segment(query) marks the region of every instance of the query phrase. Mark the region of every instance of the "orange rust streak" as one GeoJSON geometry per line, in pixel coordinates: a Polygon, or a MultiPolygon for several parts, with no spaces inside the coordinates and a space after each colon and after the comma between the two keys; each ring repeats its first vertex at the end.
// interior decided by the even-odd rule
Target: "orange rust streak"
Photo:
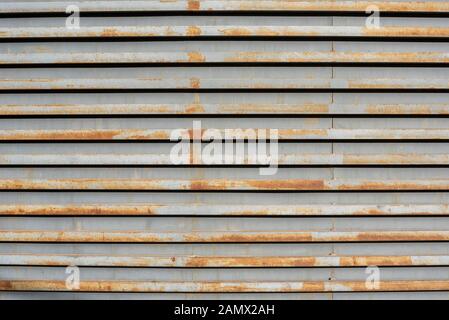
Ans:
{"type": "MultiPolygon", "coordinates": [[[[305,11],[332,11],[365,12],[369,6],[374,6],[378,7],[380,11],[385,12],[449,12],[449,4],[444,2],[428,1],[409,1],[405,2],[391,1],[296,1],[286,1],[267,2],[265,1],[241,1],[238,5],[238,10],[246,11],[263,10],[271,10],[282,11],[286,10],[305,11]]],[[[229,6],[229,9],[233,9],[235,6],[229,6]]]]}
{"type": "Polygon", "coordinates": [[[383,231],[361,232],[324,232],[320,233],[308,232],[252,232],[198,233],[153,233],[133,231],[113,232],[64,231],[28,231],[18,230],[10,231],[0,230],[1,240],[5,242],[18,241],[27,241],[52,242],[56,241],[71,242],[118,242],[122,243],[133,242],[149,243],[156,242],[190,242],[194,243],[211,242],[223,243],[232,242],[343,242],[384,242],[407,241],[449,241],[449,235],[443,231],[383,231]]]}
{"type": "Polygon", "coordinates": [[[9,179],[0,180],[0,189],[9,190],[41,189],[46,190],[52,189],[69,190],[169,190],[447,190],[449,187],[449,183],[432,183],[424,184],[412,181],[366,181],[356,182],[352,184],[342,183],[332,184],[333,181],[319,180],[294,179],[278,180],[258,180],[244,179],[240,180],[212,179],[204,180],[200,179],[184,180],[137,179],[59,179],[37,180],[9,179]]]}
{"type": "Polygon", "coordinates": [[[250,242],[254,241],[259,242],[288,242],[292,241],[299,242],[308,242],[313,241],[313,237],[311,233],[303,232],[294,233],[286,234],[281,233],[271,234],[267,233],[251,234],[247,234],[243,233],[233,233],[214,235],[210,235],[205,237],[199,234],[184,234],[184,242],[250,242]]]}
{"type": "Polygon", "coordinates": [[[315,266],[315,257],[190,257],[186,259],[185,267],[212,267],[216,266],[225,267],[238,267],[242,266],[255,267],[268,267],[279,266],[286,267],[315,266]]]}
{"type": "MultiPolygon", "coordinates": [[[[317,206],[285,206],[263,207],[257,206],[239,207],[241,206],[223,208],[219,204],[217,207],[200,204],[191,205],[189,204],[181,204],[183,210],[179,211],[178,206],[174,206],[158,204],[138,205],[63,205],[49,204],[47,205],[0,205],[0,215],[21,215],[25,216],[42,215],[65,215],[69,216],[84,215],[108,215],[112,216],[117,215],[167,215],[171,214],[188,215],[195,215],[197,209],[206,208],[209,213],[226,216],[268,216],[272,215],[277,216],[318,216],[327,215],[334,210],[340,211],[339,215],[354,216],[374,216],[378,215],[391,216],[414,215],[447,215],[449,212],[447,205],[438,205],[437,208],[419,208],[403,206],[395,206],[379,207],[367,205],[354,208],[350,206],[331,206],[327,207],[317,206]]],[[[199,215],[205,214],[204,210],[199,215]]]]}
{"type": "Polygon", "coordinates": [[[122,130],[118,129],[116,130],[64,130],[32,131],[14,131],[10,134],[0,136],[0,140],[103,140],[126,139],[142,139],[149,140],[154,139],[159,140],[166,140],[170,138],[169,134],[169,130],[163,130],[147,132],[144,130],[122,130]]]}
{"type": "Polygon", "coordinates": [[[211,256],[146,256],[132,255],[126,256],[114,255],[100,256],[102,255],[58,254],[54,255],[36,254],[27,254],[23,255],[19,254],[8,255],[6,257],[14,262],[5,262],[1,265],[10,265],[18,263],[14,258],[19,258],[19,265],[54,266],[59,266],[70,265],[76,258],[76,264],[80,266],[114,266],[133,267],[137,266],[146,267],[175,267],[198,268],[221,267],[231,268],[235,267],[326,267],[330,266],[341,267],[368,266],[372,265],[379,266],[409,266],[438,265],[442,263],[437,256],[422,257],[417,256],[419,262],[414,262],[411,256],[330,256],[326,257],[302,256],[211,256]]]}
{"type": "Polygon", "coordinates": [[[253,180],[248,182],[249,186],[252,188],[260,190],[325,190],[324,180],[264,180],[253,180]]]}
{"type": "Polygon", "coordinates": [[[184,113],[189,114],[196,114],[207,113],[206,110],[203,105],[199,104],[190,104],[185,108],[184,113]]]}
{"type": "MultiPolygon", "coordinates": [[[[25,105],[0,105],[0,115],[25,115],[78,114],[194,114],[283,114],[329,114],[338,113],[338,111],[330,112],[330,106],[326,104],[307,104],[289,105],[275,104],[271,105],[267,104],[222,104],[214,106],[214,110],[209,110],[207,106],[196,102],[188,105],[183,105],[178,109],[172,105],[74,105],[61,105],[63,104],[29,106],[25,105]]],[[[417,114],[421,115],[432,114],[448,114],[448,107],[442,105],[434,108],[430,105],[415,105],[407,106],[389,104],[389,105],[365,105],[361,111],[356,104],[353,111],[346,114],[417,114]]]]}
{"type": "Polygon", "coordinates": [[[200,52],[189,52],[188,55],[188,62],[205,62],[206,60],[205,56],[200,52]]]}
{"type": "Polygon", "coordinates": [[[410,256],[355,256],[353,257],[340,257],[340,267],[363,266],[410,266],[414,265],[410,256]]]}
{"type": "MultiPolygon", "coordinates": [[[[344,291],[355,292],[390,291],[445,291],[449,290],[449,281],[445,280],[402,280],[398,281],[380,281],[378,288],[368,288],[365,281],[306,281],[302,282],[298,281],[270,282],[240,282],[232,281],[228,282],[208,281],[187,282],[173,281],[166,282],[150,281],[81,281],[79,289],[75,289],[72,291],[88,292],[340,292],[344,291]]],[[[0,291],[71,291],[66,285],[65,281],[45,280],[0,280],[0,291]]]]}
{"type": "Polygon", "coordinates": [[[449,190],[449,184],[438,185],[428,184],[421,184],[410,181],[400,182],[402,181],[394,181],[390,182],[387,180],[385,181],[363,181],[359,183],[349,184],[338,184],[335,188],[329,187],[325,189],[330,190],[338,190],[342,191],[351,190],[449,190]]]}
{"type": "Polygon", "coordinates": [[[192,11],[196,11],[200,10],[200,6],[201,4],[200,0],[188,0],[187,7],[188,10],[192,11]]]}
{"type": "Polygon", "coordinates": [[[368,242],[377,241],[422,241],[423,239],[426,241],[441,241],[448,240],[446,236],[430,231],[428,232],[423,231],[414,233],[415,232],[399,232],[391,231],[389,232],[359,232],[356,236],[356,238],[352,237],[347,237],[343,236],[338,238],[337,240],[346,241],[344,240],[357,241],[370,241],[368,242]]]}
{"type": "Polygon", "coordinates": [[[382,28],[364,28],[362,34],[365,36],[384,36],[407,37],[432,37],[441,36],[445,37],[449,36],[449,29],[441,27],[428,27],[424,28],[420,27],[384,27],[382,28]]]}
{"type": "Polygon", "coordinates": [[[192,37],[200,36],[202,33],[202,31],[200,27],[196,26],[189,26],[187,29],[186,35],[192,37]]]}
{"type": "Polygon", "coordinates": [[[157,210],[164,207],[163,205],[130,206],[104,206],[86,205],[78,206],[70,205],[66,206],[50,205],[46,206],[36,205],[16,205],[5,209],[0,205],[0,215],[87,215],[98,216],[109,215],[153,215],[157,214],[157,210]]]}
{"type": "Polygon", "coordinates": [[[198,89],[201,88],[201,80],[198,78],[191,78],[190,81],[190,88],[194,89],[198,89]]]}
{"type": "MultiPolygon", "coordinates": [[[[225,267],[238,267],[242,266],[255,267],[308,267],[323,266],[317,261],[317,257],[285,257],[279,256],[277,257],[189,257],[186,261],[185,267],[212,267],[216,266],[225,267]]],[[[356,256],[352,257],[341,257],[338,266],[342,267],[375,265],[378,266],[409,266],[413,265],[412,261],[410,256],[356,256]]]]}

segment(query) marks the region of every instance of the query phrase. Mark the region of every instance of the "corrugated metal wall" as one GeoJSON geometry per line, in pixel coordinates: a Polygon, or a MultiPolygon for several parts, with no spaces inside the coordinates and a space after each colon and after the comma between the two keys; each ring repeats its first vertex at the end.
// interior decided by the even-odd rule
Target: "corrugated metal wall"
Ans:
{"type": "Polygon", "coordinates": [[[67,1],[0,1],[0,298],[259,298],[264,299],[449,298],[449,143],[449,42],[449,1],[246,1],[88,1],[80,3],[82,28],[73,31],[65,28],[67,1]],[[171,129],[192,127],[193,120],[202,120],[202,128],[277,128],[280,134],[280,168],[275,176],[260,176],[258,166],[171,166],[168,155],[175,142],[169,142],[171,129]],[[81,267],[81,292],[64,292],[67,265],[81,267]],[[365,9],[374,3],[381,10],[380,29],[366,28],[365,9]],[[367,265],[380,267],[380,287],[371,291],[365,284],[367,265]]]}

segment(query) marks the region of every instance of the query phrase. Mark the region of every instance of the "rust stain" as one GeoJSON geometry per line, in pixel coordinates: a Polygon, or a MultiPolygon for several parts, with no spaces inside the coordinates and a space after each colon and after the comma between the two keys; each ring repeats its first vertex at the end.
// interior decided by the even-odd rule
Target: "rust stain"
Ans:
{"type": "Polygon", "coordinates": [[[441,36],[445,37],[449,36],[449,28],[437,27],[385,27],[381,28],[363,28],[362,35],[365,36],[386,36],[409,37],[441,37],[441,36]]]}
{"type": "Polygon", "coordinates": [[[206,111],[203,105],[199,104],[190,104],[192,105],[188,105],[185,109],[185,113],[188,114],[206,113],[206,111]]]}
{"type": "Polygon", "coordinates": [[[200,10],[200,0],[188,0],[187,7],[188,10],[194,10],[192,11],[200,10]]]}
{"type": "Polygon", "coordinates": [[[190,184],[190,189],[193,190],[199,190],[218,189],[222,189],[226,187],[226,182],[224,181],[218,181],[198,180],[192,180],[190,184]]]}
{"type": "Polygon", "coordinates": [[[14,286],[12,281],[10,281],[0,280],[0,290],[6,290],[6,291],[14,289],[15,286],[14,286]]]}
{"type": "MultiPolygon", "coordinates": [[[[59,205],[50,204],[46,205],[0,205],[0,215],[106,215],[164,215],[165,213],[159,209],[170,210],[171,206],[157,204],[139,205],[59,205]]],[[[327,215],[331,209],[318,206],[306,207],[298,206],[293,206],[268,208],[255,206],[254,208],[238,207],[231,206],[223,208],[219,205],[215,210],[213,206],[208,209],[212,211],[219,210],[220,215],[227,216],[236,216],[234,215],[248,216],[284,215],[283,210],[286,210],[285,215],[289,216],[293,215],[302,216],[314,216],[327,215]]],[[[432,209],[425,206],[422,208],[409,208],[401,206],[384,207],[382,206],[362,206],[355,208],[351,206],[333,207],[346,216],[358,215],[367,216],[379,215],[396,216],[400,216],[408,213],[412,215],[446,215],[448,212],[448,205],[439,205],[438,208],[432,209]]],[[[192,212],[187,209],[191,206],[185,203],[185,208],[180,213],[193,213],[199,205],[192,206],[192,212]]],[[[179,210],[177,206],[173,206],[171,210],[179,210]]]]}
{"type": "Polygon", "coordinates": [[[323,180],[304,180],[298,179],[296,180],[248,180],[247,183],[250,187],[257,189],[264,190],[325,190],[325,184],[323,180]]]}
{"type": "Polygon", "coordinates": [[[368,209],[364,209],[353,212],[353,215],[360,215],[364,216],[369,215],[385,215],[386,213],[385,211],[380,209],[375,208],[372,208],[368,209]]]}
{"type": "Polygon", "coordinates": [[[64,206],[50,205],[46,206],[32,205],[16,205],[9,208],[1,208],[1,214],[4,215],[70,215],[74,214],[79,215],[90,215],[94,216],[99,215],[99,216],[110,215],[157,215],[158,209],[166,207],[162,205],[128,206],[98,206],[92,205],[70,206],[72,205],[64,206]]]}
{"type": "Polygon", "coordinates": [[[170,138],[170,134],[169,130],[157,130],[149,131],[133,129],[122,130],[118,129],[119,130],[76,130],[34,131],[13,131],[13,134],[9,134],[0,136],[0,140],[100,140],[129,139],[142,139],[147,140],[156,139],[165,140],[170,138]]]}
{"type": "Polygon", "coordinates": [[[200,27],[194,26],[189,26],[187,29],[187,33],[186,31],[187,36],[195,37],[196,36],[200,36],[202,33],[202,31],[200,27]]]}
{"type": "Polygon", "coordinates": [[[198,89],[201,88],[201,82],[199,78],[190,78],[190,88],[198,89]]]}
{"type": "Polygon", "coordinates": [[[298,137],[307,136],[313,136],[322,137],[324,138],[328,137],[328,130],[326,129],[279,129],[278,131],[280,140],[281,139],[289,139],[287,138],[298,136],[298,137]]]}
{"type": "Polygon", "coordinates": [[[46,131],[16,132],[12,135],[4,137],[1,137],[5,140],[11,139],[16,140],[25,140],[29,139],[38,140],[78,140],[76,139],[85,140],[91,139],[94,140],[110,140],[123,132],[120,130],[87,130],[83,131],[65,130],[59,131],[46,131]]]}
{"type": "Polygon", "coordinates": [[[323,180],[306,180],[302,179],[282,180],[227,180],[212,179],[208,180],[191,180],[190,185],[190,190],[232,190],[245,189],[270,190],[324,190],[325,185],[323,180]]]}
{"type": "Polygon", "coordinates": [[[316,281],[312,281],[308,282],[304,282],[303,286],[301,291],[310,292],[324,292],[325,290],[325,284],[324,282],[316,281]]]}
{"type": "Polygon", "coordinates": [[[399,266],[413,266],[412,258],[409,256],[394,256],[390,257],[386,256],[377,256],[379,257],[374,256],[370,257],[370,256],[364,257],[340,257],[340,266],[399,266]]]}
{"type": "Polygon", "coordinates": [[[112,27],[107,27],[109,28],[104,28],[101,34],[102,37],[115,37],[121,35],[121,31],[120,33],[116,28],[112,27]]]}
{"type": "Polygon", "coordinates": [[[186,234],[183,236],[184,242],[223,242],[228,243],[237,242],[309,242],[313,241],[313,237],[311,233],[300,232],[298,233],[273,233],[275,234],[263,233],[254,234],[236,233],[222,234],[206,236],[199,234],[186,234]]]}
{"type": "MultiPolygon", "coordinates": [[[[388,232],[359,232],[355,240],[360,241],[396,241],[448,241],[447,236],[439,234],[438,232],[433,232],[431,231],[427,232],[423,231],[419,232],[401,232],[392,231],[388,232]]],[[[340,240],[350,240],[344,237],[340,240]]]]}
{"type": "Polygon", "coordinates": [[[382,106],[378,105],[368,105],[366,108],[367,113],[372,114],[407,114],[411,113],[416,114],[432,114],[432,109],[428,106],[421,106],[413,107],[413,108],[394,105],[386,105],[382,106]]]}
{"type": "Polygon", "coordinates": [[[252,32],[246,28],[240,27],[236,28],[229,28],[221,29],[222,34],[226,36],[247,36],[252,35],[252,32]]]}
{"type": "Polygon", "coordinates": [[[170,138],[170,134],[168,131],[162,130],[158,130],[156,131],[152,131],[151,134],[145,133],[144,132],[140,133],[136,132],[137,133],[132,134],[127,138],[131,139],[140,139],[145,140],[149,139],[149,140],[153,139],[160,140],[166,140],[170,138]]]}
{"type": "MultiPolygon", "coordinates": [[[[96,36],[105,37],[125,37],[130,36],[130,37],[146,35],[144,36],[157,36],[159,35],[153,32],[143,34],[137,30],[137,31],[120,30],[120,28],[112,27],[107,27],[102,29],[101,33],[99,35],[95,32],[87,32],[84,36],[91,37],[98,37],[96,36]]],[[[167,30],[167,35],[170,35],[168,31],[167,30]]]]}
{"type": "MultiPolygon", "coordinates": [[[[448,185],[440,185],[430,184],[428,185],[411,182],[391,181],[393,182],[383,181],[364,181],[358,184],[340,184],[334,189],[341,190],[446,190],[448,187],[448,185]]],[[[333,189],[332,187],[327,189],[333,189]]]]}
{"type": "Polygon", "coordinates": [[[300,242],[387,242],[410,241],[420,242],[441,241],[449,241],[449,236],[447,231],[384,231],[362,232],[246,232],[232,232],[222,233],[218,232],[202,233],[153,233],[132,231],[124,232],[62,231],[24,231],[20,230],[8,231],[0,230],[0,238],[2,242],[15,242],[19,241],[24,242],[102,242],[107,243],[111,242],[130,243],[134,242],[145,243],[170,243],[174,242],[179,243],[189,242],[196,243],[204,243],[208,242],[215,243],[251,243],[268,242],[278,243],[289,242],[293,243],[300,242]]]}
{"type": "Polygon", "coordinates": [[[294,105],[283,105],[261,104],[239,104],[235,105],[229,104],[219,105],[219,113],[233,113],[240,114],[261,113],[273,114],[288,113],[297,114],[304,113],[325,114],[329,113],[329,105],[325,104],[316,104],[294,105]]]}
{"type": "Polygon", "coordinates": [[[333,183],[333,181],[324,180],[304,179],[266,180],[244,179],[239,180],[213,179],[174,180],[148,179],[52,179],[44,180],[4,179],[0,181],[0,188],[5,190],[18,189],[50,189],[54,188],[61,189],[87,189],[122,190],[126,189],[135,190],[232,190],[331,190],[445,190],[449,187],[447,183],[429,183],[427,184],[410,181],[364,181],[352,184],[346,183],[333,183]]]}
{"type": "Polygon", "coordinates": [[[259,209],[257,210],[242,210],[228,211],[227,214],[232,216],[234,215],[251,216],[256,215],[254,216],[261,215],[259,216],[269,215],[273,213],[270,210],[266,209],[259,209]]]}
{"type": "MultiPolygon", "coordinates": [[[[295,1],[288,0],[284,1],[268,2],[260,1],[242,1],[238,3],[238,9],[243,11],[262,10],[288,10],[311,11],[350,11],[348,12],[360,11],[365,12],[367,7],[371,5],[377,6],[381,11],[402,12],[445,12],[449,10],[448,4],[441,2],[431,1],[433,2],[413,1],[404,2],[392,1],[341,1],[295,1]]],[[[230,5],[229,9],[235,8],[235,6],[230,5]]]]}
{"type": "MultiPolygon", "coordinates": [[[[177,256],[142,256],[132,255],[128,256],[112,255],[103,256],[101,255],[86,255],[72,254],[68,255],[58,254],[54,255],[34,254],[14,254],[5,256],[8,260],[5,265],[11,265],[16,263],[15,257],[21,258],[19,265],[58,266],[70,265],[74,259],[79,266],[114,266],[133,267],[137,266],[144,267],[173,267],[196,268],[224,267],[228,268],[251,267],[249,268],[271,267],[355,267],[375,265],[378,266],[419,266],[446,265],[447,263],[440,260],[440,256],[336,256],[326,257],[320,256],[316,257],[312,256],[177,256]]],[[[448,257],[442,256],[443,260],[448,257]]]]}
{"type": "MultiPolygon", "coordinates": [[[[383,291],[447,291],[449,288],[449,281],[441,280],[396,280],[394,281],[379,281],[379,288],[372,289],[367,287],[365,281],[284,281],[278,282],[270,281],[246,282],[230,281],[226,282],[210,281],[189,282],[169,281],[165,282],[153,281],[82,281],[80,284],[80,289],[73,291],[90,292],[213,292],[217,293],[224,292],[339,292],[343,291],[356,292],[383,291]]],[[[0,291],[70,291],[66,286],[65,281],[51,280],[1,280],[0,285],[0,291]]]]}
{"type": "Polygon", "coordinates": [[[285,267],[294,266],[300,267],[301,266],[314,266],[317,260],[313,257],[190,257],[186,260],[185,267],[212,267],[216,266],[225,267],[236,267],[240,266],[257,267],[266,267],[281,266],[285,267]]]}
{"type": "Polygon", "coordinates": [[[189,58],[188,59],[189,62],[205,62],[206,60],[205,56],[200,52],[189,52],[188,55],[189,58]]]}
{"type": "Polygon", "coordinates": [[[362,80],[347,80],[348,88],[353,89],[391,89],[392,87],[396,89],[407,88],[406,84],[402,85],[397,83],[384,83],[368,82],[370,81],[365,82],[362,80]]]}

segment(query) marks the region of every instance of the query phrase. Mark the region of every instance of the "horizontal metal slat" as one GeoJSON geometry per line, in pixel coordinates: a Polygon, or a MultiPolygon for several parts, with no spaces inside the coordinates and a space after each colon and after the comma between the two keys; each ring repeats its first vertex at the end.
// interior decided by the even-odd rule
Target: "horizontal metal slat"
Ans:
{"type": "Polygon", "coordinates": [[[5,5],[0,12],[5,13],[28,12],[64,12],[66,7],[70,4],[75,3],[80,5],[82,11],[91,12],[112,12],[129,11],[133,12],[150,11],[234,11],[334,11],[365,12],[366,8],[373,4],[383,11],[400,12],[449,12],[449,7],[445,2],[429,1],[410,1],[406,2],[390,1],[347,1],[339,3],[332,1],[321,1],[318,3],[315,1],[256,1],[224,1],[185,0],[176,2],[156,1],[152,2],[144,1],[116,1],[112,3],[105,1],[93,1],[50,3],[24,3],[18,2],[5,5]]]}
{"type": "Polygon", "coordinates": [[[287,282],[199,282],[178,282],[172,281],[168,282],[146,281],[80,281],[80,289],[72,290],[68,289],[65,281],[22,280],[0,280],[0,291],[69,291],[92,292],[203,292],[275,292],[354,292],[399,291],[445,291],[449,290],[449,281],[420,281],[412,280],[390,281],[380,281],[378,287],[369,287],[365,281],[309,281],[287,282]]]}
{"type": "Polygon", "coordinates": [[[435,104],[431,103],[425,104],[315,104],[311,103],[299,104],[256,104],[247,103],[245,104],[66,104],[62,105],[58,104],[53,105],[49,104],[41,105],[0,105],[0,115],[7,116],[37,115],[48,116],[57,115],[61,116],[90,115],[120,115],[124,117],[128,115],[223,115],[246,115],[259,114],[288,115],[292,114],[299,115],[303,114],[322,115],[432,115],[449,115],[449,104],[435,104]]]}
{"type": "Polygon", "coordinates": [[[42,205],[0,205],[0,216],[106,216],[222,216],[434,216],[449,215],[449,205],[335,205],[214,205],[187,204],[177,205],[152,204],[120,205],[58,205],[54,204],[42,205]]]}
{"type": "MultiPolygon", "coordinates": [[[[279,129],[277,138],[280,140],[445,140],[449,139],[449,129],[279,129]]],[[[156,141],[169,140],[174,130],[166,129],[150,129],[146,130],[132,129],[93,130],[0,130],[0,140],[23,141],[32,141],[59,140],[63,141],[78,140],[84,141],[95,140],[152,140],[156,141]]],[[[222,138],[226,140],[226,132],[235,139],[245,139],[254,140],[252,133],[262,130],[266,132],[265,128],[255,129],[244,128],[246,129],[237,129],[219,130],[222,138]]],[[[200,140],[207,129],[199,130],[195,133],[193,129],[179,129],[178,133],[184,137],[196,140],[200,140]]],[[[204,137],[202,141],[208,141],[204,137]]],[[[176,134],[176,139],[180,139],[176,134]]]]}
{"type": "Polygon", "coordinates": [[[230,268],[257,267],[342,267],[391,266],[438,266],[449,265],[449,256],[330,256],[326,257],[304,256],[211,256],[123,256],[109,255],[105,256],[97,255],[57,255],[21,254],[0,254],[0,265],[47,266],[76,266],[81,267],[85,266],[106,267],[160,267],[213,268],[221,267],[230,268]]]}
{"type": "Polygon", "coordinates": [[[78,1],[69,2],[65,1],[51,2],[18,2],[4,3],[0,9],[0,13],[42,13],[65,12],[67,6],[75,4],[79,6],[82,12],[134,12],[157,11],[199,11],[210,12],[233,11],[249,11],[253,12],[262,11],[283,11],[320,12],[324,11],[335,12],[365,12],[369,6],[375,6],[384,12],[427,12],[436,13],[440,12],[444,13],[449,12],[449,6],[446,2],[432,1],[320,1],[280,0],[276,1],[262,0],[258,1],[242,0],[219,1],[215,0],[179,0],[177,1],[78,1]]]}
{"type": "Polygon", "coordinates": [[[24,54],[0,54],[0,66],[5,65],[18,64],[23,65],[46,64],[110,64],[125,63],[129,64],[144,63],[151,63],[155,64],[164,63],[174,63],[178,64],[191,63],[196,63],[200,64],[205,63],[424,63],[428,64],[433,63],[449,63],[449,54],[437,52],[384,52],[380,53],[362,52],[248,52],[244,51],[238,52],[196,52],[167,52],[141,53],[131,52],[109,53],[100,52],[90,53],[56,53],[46,54],[42,53],[24,54]]]}
{"type": "Polygon", "coordinates": [[[43,242],[104,243],[267,243],[277,242],[281,243],[342,242],[394,242],[411,241],[416,242],[449,241],[449,231],[380,231],[358,232],[336,232],[332,231],[316,232],[250,232],[246,231],[242,232],[211,232],[177,233],[168,232],[162,233],[140,232],[135,231],[123,232],[67,231],[44,231],[0,230],[0,242],[43,242]]]}
{"type": "MultiPolygon", "coordinates": [[[[135,165],[175,165],[170,158],[170,154],[137,154],[133,155],[115,154],[79,154],[67,154],[63,155],[59,154],[52,155],[44,154],[4,154],[0,156],[0,165],[66,165],[87,166],[114,165],[118,166],[135,165]]],[[[403,165],[449,165],[449,154],[343,154],[279,154],[276,161],[278,165],[403,165]]],[[[257,158],[257,154],[253,156],[246,156],[242,158],[238,165],[260,165],[271,163],[268,158],[264,163],[257,158]]],[[[232,159],[232,161],[225,162],[221,165],[235,165],[234,156],[222,154],[223,159],[232,159]]],[[[187,165],[203,164],[207,166],[207,163],[198,162],[191,153],[187,165]]]]}
{"type": "Polygon", "coordinates": [[[202,26],[193,25],[189,26],[130,26],[108,27],[85,27],[74,30],[62,27],[8,28],[0,28],[0,39],[59,39],[70,38],[74,39],[85,38],[132,38],[136,37],[149,39],[163,37],[182,37],[187,39],[201,37],[220,37],[224,38],[243,37],[247,38],[256,37],[300,37],[313,38],[324,37],[347,38],[426,38],[430,39],[449,38],[449,28],[443,27],[389,27],[371,28],[355,26],[202,26]]]}
{"type": "Polygon", "coordinates": [[[420,180],[363,180],[343,179],[333,180],[305,179],[263,180],[241,179],[187,179],[183,180],[167,179],[163,180],[157,179],[60,179],[34,180],[5,179],[0,179],[0,190],[107,190],[111,191],[115,190],[168,191],[424,191],[449,190],[449,180],[442,179],[420,180]]]}
{"type": "Polygon", "coordinates": [[[261,90],[268,89],[277,90],[314,90],[321,89],[328,90],[332,89],[343,90],[380,90],[384,89],[393,90],[449,90],[449,81],[445,79],[334,79],[238,79],[196,78],[181,78],[119,79],[36,79],[0,79],[0,91],[17,90],[131,90],[195,90],[199,89],[218,90],[261,90]]]}

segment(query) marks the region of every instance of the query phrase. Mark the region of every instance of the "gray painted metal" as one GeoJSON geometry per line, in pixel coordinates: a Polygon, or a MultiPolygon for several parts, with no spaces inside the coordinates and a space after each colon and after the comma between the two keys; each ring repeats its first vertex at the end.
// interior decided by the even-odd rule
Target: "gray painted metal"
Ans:
{"type": "Polygon", "coordinates": [[[67,1],[0,1],[0,299],[123,299],[233,299],[449,299],[449,72],[449,20],[437,15],[449,13],[449,1],[239,1],[152,1],[79,1],[80,10],[91,14],[81,18],[80,30],[65,29],[67,1]],[[192,150],[189,162],[181,167],[172,165],[169,154],[176,142],[170,141],[172,129],[184,129],[190,139],[197,140],[192,122],[200,120],[203,128],[235,129],[238,138],[245,135],[237,129],[268,128],[279,129],[279,168],[275,176],[259,176],[260,163],[248,155],[241,164],[199,165],[192,150]],[[369,3],[381,8],[380,29],[366,28],[365,17],[351,17],[350,12],[364,13],[369,3]],[[74,264],[81,268],[81,292],[70,292],[65,286],[65,267],[74,264]],[[372,290],[365,286],[367,265],[380,267],[380,289],[372,290]],[[110,17],[95,13],[140,11],[138,16],[110,17]],[[312,15],[316,11],[339,12],[339,16],[312,15]],[[382,17],[382,12],[401,13],[404,17],[382,17]],[[169,13],[182,10],[189,14],[173,17],[169,13]],[[151,11],[166,12],[160,16],[144,16],[151,11]],[[234,11],[246,11],[250,15],[234,16],[234,11]],[[308,12],[308,16],[296,16],[296,12],[308,12]]]}

